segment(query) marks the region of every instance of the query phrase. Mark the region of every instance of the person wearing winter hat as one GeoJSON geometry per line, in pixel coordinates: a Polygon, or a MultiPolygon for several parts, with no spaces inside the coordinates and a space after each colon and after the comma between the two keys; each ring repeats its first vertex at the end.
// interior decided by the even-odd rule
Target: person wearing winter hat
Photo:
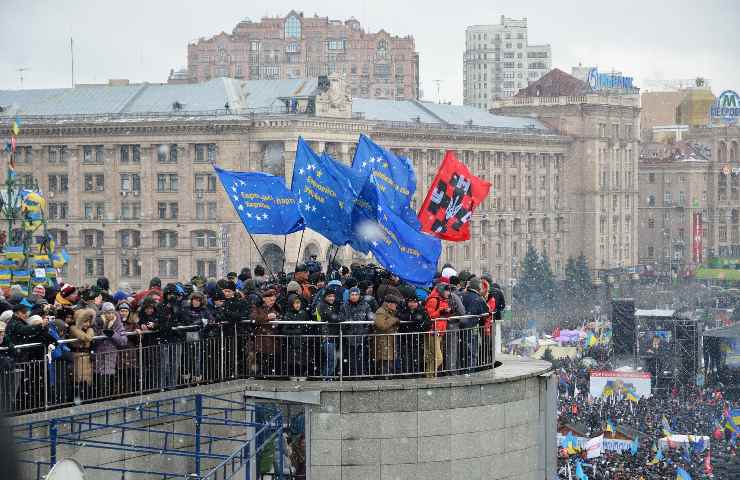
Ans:
{"type": "Polygon", "coordinates": [[[114,305],[109,302],[103,302],[100,308],[100,313],[95,319],[92,326],[96,336],[104,336],[104,339],[95,341],[94,346],[95,355],[94,370],[96,381],[97,394],[101,396],[112,393],[115,382],[115,376],[117,372],[118,354],[118,349],[126,346],[128,342],[124,334],[125,330],[114,305]]]}
{"type": "Polygon", "coordinates": [[[397,315],[397,308],[403,301],[401,297],[394,294],[388,294],[385,297],[381,306],[375,314],[374,324],[376,336],[374,338],[374,345],[373,349],[376,366],[376,374],[387,375],[395,373],[396,349],[394,334],[398,333],[400,321],[397,315]]]}
{"type": "Polygon", "coordinates": [[[342,359],[342,365],[349,376],[362,376],[368,373],[367,364],[369,357],[368,347],[366,343],[366,336],[369,332],[372,324],[368,323],[374,320],[374,313],[363,298],[360,290],[356,285],[347,290],[348,296],[348,301],[341,306],[340,315],[342,322],[353,322],[347,327],[343,327],[343,333],[351,335],[347,340],[348,352],[348,359],[342,359]]]}
{"type": "Polygon", "coordinates": [[[477,327],[484,325],[489,312],[488,306],[485,299],[482,295],[481,289],[482,287],[480,279],[473,277],[468,283],[467,289],[462,295],[462,300],[466,313],[469,317],[461,321],[460,326],[464,331],[463,336],[465,340],[461,344],[462,353],[461,358],[463,363],[462,367],[469,371],[477,367],[477,356],[479,332],[477,327]]]}
{"type": "Polygon", "coordinates": [[[327,380],[334,376],[336,372],[336,354],[337,342],[336,338],[339,334],[339,325],[340,319],[337,290],[337,286],[327,286],[324,290],[317,308],[316,309],[316,320],[327,323],[322,328],[323,335],[327,335],[323,342],[321,363],[323,376],[327,380]]]}

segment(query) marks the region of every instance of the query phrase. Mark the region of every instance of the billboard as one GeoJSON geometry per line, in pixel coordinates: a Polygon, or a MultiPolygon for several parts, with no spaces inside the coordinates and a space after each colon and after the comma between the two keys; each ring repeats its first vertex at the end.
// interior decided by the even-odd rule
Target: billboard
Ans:
{"type": "Polygon", "coordinates": [[[590,375],[590,385],[589,392],[592,397],[598,397],[614,395],[618,397],[627,397],[628,391],[638,397],[651,397],[651,377],[650,373],[642,372],[599,371],[592,371],[590,375]]]}
{"type": "Polygon", "coordinates": [[[740,117],[740,96],[735,91],[727,90],[722,92],[710,110],[711,117],[715,119],[721,120],[726,122],[733,123],[740,117]]]}

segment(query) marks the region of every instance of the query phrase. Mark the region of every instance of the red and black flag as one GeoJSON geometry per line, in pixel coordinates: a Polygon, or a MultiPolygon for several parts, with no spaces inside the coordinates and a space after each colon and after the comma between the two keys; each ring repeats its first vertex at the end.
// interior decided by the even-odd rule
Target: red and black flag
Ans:
{"type": "Polygon", "coordinates": [[[441,239],[451,241],[464,241],[470,239],[470,231],[469,222],[475,208],[485,199],[492,184],[473,175],[464,164],[458,161],[453,151],[447,151],[445,157],[429,190],[418,216],[421,226],[421,230],[441,239]]]}

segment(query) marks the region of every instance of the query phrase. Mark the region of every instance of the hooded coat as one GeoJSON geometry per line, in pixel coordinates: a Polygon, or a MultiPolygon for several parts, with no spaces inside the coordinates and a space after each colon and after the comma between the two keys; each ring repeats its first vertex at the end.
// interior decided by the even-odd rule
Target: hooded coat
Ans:
{"type": "Polygon", "coordinates": [[[396,359],[395,338],[392,334],[398,333],[399,329],[400,321],[396,314],[387,309],[387,305],[383,304],[375,314],[375,320],[374,324],[376,336],[374,338],[374,355],[376,361],[390,361],[396,359]]]}
{"type": "Polygon", "coordinates": [[[102,315],[98,315],[93,323],[93,330],[96,336],[104,335],[104,330],[109,329],[113,330],[113,335],[104,339],[96,340],[94,344],[95,358],[95,373],[105,375],[112,375],[116,373],[118,349],[126,346],[128,342],[125,334],[125,330],[118,313],[116,312],[116,317],[112,324],[106,326],[105,321],[102,315]]]}

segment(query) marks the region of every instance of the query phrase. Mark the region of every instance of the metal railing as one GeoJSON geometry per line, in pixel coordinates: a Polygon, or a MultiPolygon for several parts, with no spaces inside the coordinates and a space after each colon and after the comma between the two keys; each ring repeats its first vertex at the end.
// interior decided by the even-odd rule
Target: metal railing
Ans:
{"type": "Polygon", "coordinates": [[[247,321],[204,326],[182,326],[173,328],[177,341],[172,341],[172,334],[163,337],[152,332],[127,332],[129,345],[123,348],[100,351],[108,336],[95,336],[88,349],[81,349],[77,339],[58,340],[56,348],[71,347],[70,351],[55,359],[43,344],[34,343],[15,346],[17,350],[37,349],[39,358],[15,364],[14,368],[0,371],[0,410],[23,413],[243,378],[287,379],[336,381],[463,374],[492,368],[495,360],[493,330],[482,321],[487,315],[463,316],[435,320],[447,320],[449,326],[443,331],[411,331],[412,322],[401,322],[398,333],[373,333],[373,321],[331,323],[314,321],[296,322],[277,320],[264,324],[247,321]],[[270,328],[276,333],[264,334],[270,328]]]}

